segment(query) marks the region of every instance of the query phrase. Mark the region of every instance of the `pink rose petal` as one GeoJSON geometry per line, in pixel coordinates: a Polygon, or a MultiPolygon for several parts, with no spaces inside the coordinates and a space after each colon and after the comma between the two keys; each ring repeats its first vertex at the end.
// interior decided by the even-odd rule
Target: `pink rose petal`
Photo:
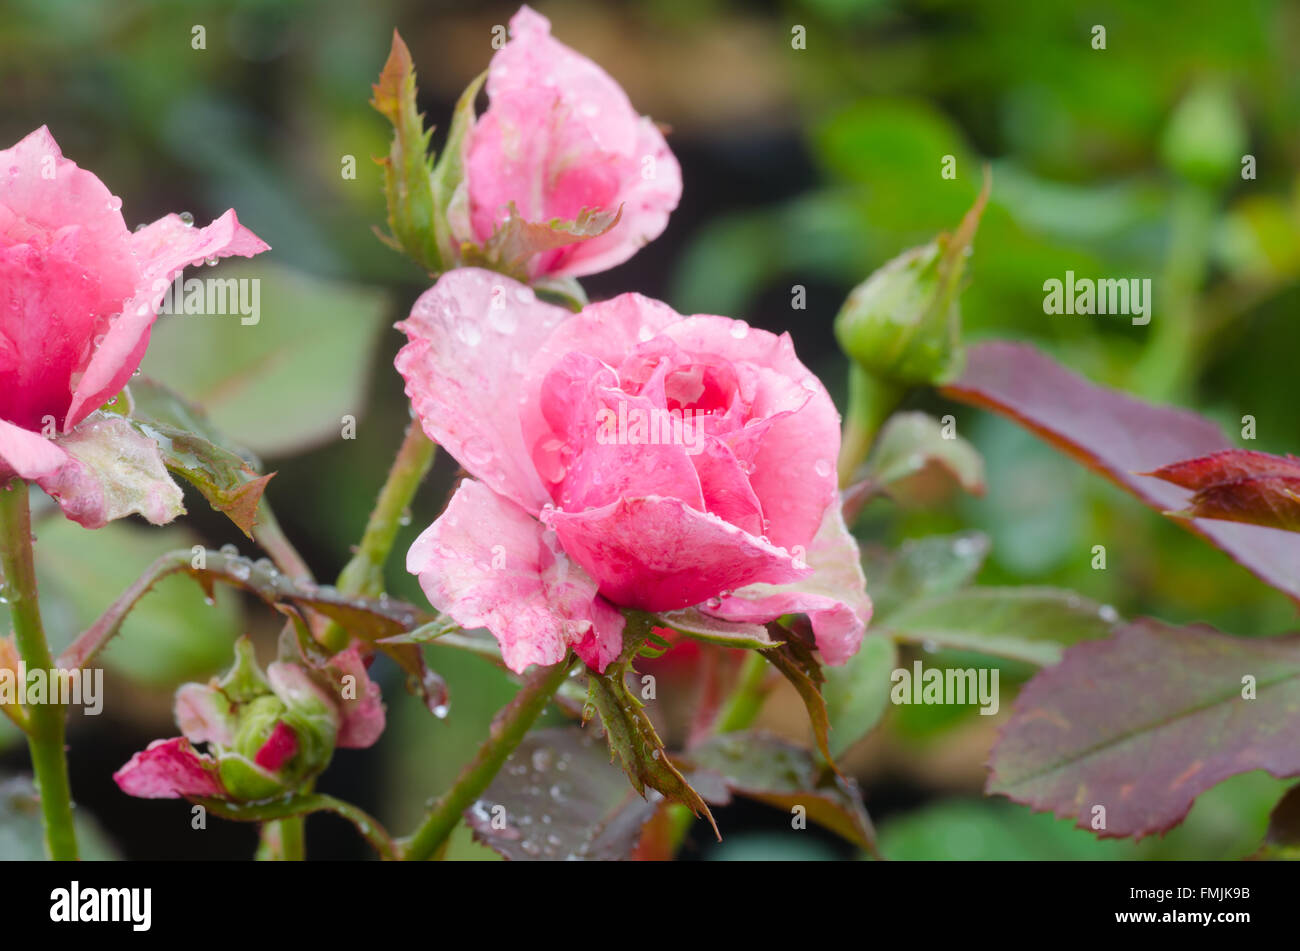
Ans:
{"type": "Polygon", "coordinates": [[[215,761],[195,751],[189,740],[183,737],[154,740],[145,750],[137,753],[112,776],[120,788],[129,795],[144,798],[221,797],[226,794],[217,774],[215,761]]]}

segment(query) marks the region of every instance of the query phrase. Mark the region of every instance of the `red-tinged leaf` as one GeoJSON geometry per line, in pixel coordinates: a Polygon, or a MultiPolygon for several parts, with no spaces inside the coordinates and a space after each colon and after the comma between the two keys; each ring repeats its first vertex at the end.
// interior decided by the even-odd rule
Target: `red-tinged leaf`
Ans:
{"type": "Polygon", "coordinates": [[[591,239],[606,233],[616,225],[621,218],[622,206],[612,212],[594,208],[583,209],[575,220],[552,219],[546,222],[530,222],[522,219],[512,201],[509,206],[509,214],[481,250],[468,247],[463,249],[464,264],[485,266],[525,281],[528,279],[527,264],[534,255],[591,239]]]}
{"type": "Polygon", "coordinates": [[[787,811],[802,806],[808,818],[872,854],[876,853],[874,830],[855,784],[822,767],[812,751],[760,730],[719,736],[691,750],[687,757],[693,770],[692,779],[716,805],[725,805],[733,792],[787,811]],[[708,774],[713,774],[714,782],[707,781],[708,774]]]}
{"type": "MultiPolygon", "coordinates": [[[[1152,405],[1085,380],[1030,346],[995,341],[970,350],[963,377],[942,390],[949,397],[997,411],[1030,429],[1088,467],[1105,476],[1160,512],[1184,510],[1189,500],[1189,491],[1146,473],[1175,462],[1232,448],[1218,425],[1189,411],[1152,405]]],[[[1270,585],[1300,602],[1300,536],[1259,526],[1195,518],[1183,522],[1270,585]]]]}
{"type": "Polygon", "coordinates": [[[1300,745],[1293,741],[1300,726],[1300,635],[1262,639],[1235,638],[1201,625],[1178,628],[1147,618],[1122,627],[1113,638],[1082,643],[1067,650],[1060,664],[1043,671],[1024,687],[992,752],[988,791],[1066,818],[1102,837],[1137,837],[1168,830],[1184,818],[1199,793],[1238,773],[1262,768],[1278,778],[1300,774],[1300,745]],[[1096,807],[1104,807],[1104,828],[1097,828],[1101,815],[1096,807]]]}
{"type": "Polygon", "coordinates": [[[1300,532],[1300,459],[1246,450],[1226,450],[1205,456],[1174,463],[1145,474],[1194,491],[1194,495],[1186,509],[1172,514],[1180,517],[1217,519],[1300,532]]]}
{"type": "Polygon", "coordinates": [[[475,838],[509,860],[624,860],[632,857],[643,837],[643,829],[664,803],[656,793],[645,800],[631,788],[622,772],[609,762],[608,754],[594,730],[574,726],[539,730],[529,733],[466,816],[475,838]]]}

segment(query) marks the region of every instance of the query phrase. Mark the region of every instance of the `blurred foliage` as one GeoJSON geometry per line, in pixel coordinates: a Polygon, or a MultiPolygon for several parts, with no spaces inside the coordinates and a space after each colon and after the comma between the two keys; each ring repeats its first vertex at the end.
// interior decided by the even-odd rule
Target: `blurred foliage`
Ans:
{"type": "MultiPolygon", "coordinates": [[[[1091,378],[1210,414],[1236,435],[1246,413],[1258,420],[1257,449],[1282,453],[1300,447],[1292,384],[1300,347],[1293,321],[1300,294],[1300,8],[1283,0],[1010,4],[992,0],[778,0],[770,3],[560,0],[536,3],[564,40],[608,67],[640,108],[668,125],[686,177],[685,197],[666,234],[627,264],[588,283],[593,298],[635,288],[685,311],[727,313],[794,336],[800,356],[835,389],[845,377],[830,325],[847,291],[887,259],[954,226],[975,198],[984,161],[992,165],[993,195],[977,236],[961,307],[967,336],[1029,338],[1091,378]],[[1081,277],[1151,277],[1153,321],[1044,315],[1042,282],[1071,270],[1081,277]],[[1257,180],[1215,174],[1233,156],[1215,146],[1239,136],[1257,163],[1257,180]],[[807,310],[792,310],[794,284],[807,288],[807,310]],[[807,49],[791,48],[792,25],[806,27],[807,49]],[[1106,25],[1106,50],[1091,47],[1093,25],[1106,25]],[[955,158],[956,179],[940,177],[945,155],[955,158]]],[[[264,279],[260,324],[196,317],[161,321],[148,367],[188,395],[210,401],[215,421],[268,457],[268,499],[320,578],[331,578],[347,560],[409,416],[391,360],[400,340],[379,325],[399,319],[424,285],[423,274],[370,233],[385,219],[380,168],[389,132],[366,103],[396,25],[407,39],[421,76],[422,106],[440,144],[456,96],[489,58],[491,26],[507,20],[515,4],[400,0],[4,0],[0,24],[0,143],[48,123],[68,156],[96,172],[120,196],[130,225],[186,209],[205,222],[231,206],[274,250],[248,264],[224,264],[213,275],[264,279]],[[356,439],[336,438],[343,414],[357,416],[356,439]],[[194,26],[205,27],[205,49],[193,48],[194,26]],[[276,362],[288,343],[303,357],[276,362]]],[[[857,528],[862,539],[883,543],[976,527],[989,535],[992,549],[978,582],[1068,587],[1129,617],[1146,614],[1260,636],[1294,627],[1293,607],[1220,554],[1006,422],[916,392],[905,407],[956,416],[959,431],[985,458],[988,493],[923,511],[872,501],[857,528]],[[1107,546],[1107,570],[1091,569],[1093,545],[1107,546]]],[[[1157,842],[1107,843],[1002,801],[976,800],[989,734],[963,731],[979,718],[968,710],[906,706],[890,711],[857,760],[871,807],[873,782],[909,790],[879,816],[884,854],[899,858],[1230,857],[1251,851],[1282,785],[1259,775],[1239,777],[1204,796],[1185,825],[1157,842]],[[914,768],[947,735],[959,747],[946,774],[914,768]],[[912,750],[878,763],[872,742],[912,750]]],[[[341,759],[327,782],[365,784],[376,815],[393,829],[409,828],[425,799],[449,784],[512,689],[505,676],[479,659],[431,646],[429,660],[451,683],[451,716],[439,722],[387,679],[390,729],[374,759],[341,759]]],[[[165,532],[121,525],[92,534],[53,518],[36,529],[47,624],[56,645],[67,642],[163,549],[241,540],[191,492],[186,522],[165,532]]],[[[166,686],[216,670],[237,627],[265,625],[225,599],[209,610],[191,581],[173,578],[147,597],[105,662],[141,681],[166,686]]],[[[109,696],[113,731],[74,719],[73,764],[89,736],[123,760],[166,723],[157,701],[124,710],[109,696]]],[[[780,832],[775,819],[761,837],[734,835],[709,857],[821,857],[821,843],[780,832]]],[[[457,469],[442,455],[394,551],[401,553],[441,508],[457,469]]],[[[168,831],[150,823],[111,828],[126,856],[166,852],[168,831]]],[[[103,779],[76,792],[87,811],[114,810],[121,794],[103,779]]],[[[392,595],[423,602],[397,556],[388,571],[392,595]]],[[[768,723],[798,736],[804,713],[777,702],[768,723]]],[[[452,855],[491,857],[460,831],[452,855]]],[[[973,655],[942,652],[927,662],[965,664],[973,655]]],[[[1030,672],[1007,662],[1004,685],[1030,672]]],[[[0,765],[25,769],[19,750],[0,765]]]]}

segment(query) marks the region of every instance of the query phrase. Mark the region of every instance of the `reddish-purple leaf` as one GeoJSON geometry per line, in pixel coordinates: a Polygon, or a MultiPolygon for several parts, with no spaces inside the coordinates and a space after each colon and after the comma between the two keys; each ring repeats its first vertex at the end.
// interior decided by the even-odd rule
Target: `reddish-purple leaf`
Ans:
{"type": "MultiPolygon", "coordinates": [[[[1087,381],[1030,346],[996,341],[970,349],[963,377],[943,389],[946,396],[990,409],[1013,419],[1163,513],[1187,508],[1190,491],[1146,473],[1179,461],[1232,448],[1218,425],[1189,411],[1153,405],[1087,381]]],[[[1300,536],[1251,524],[1192,518],[1184,523],[1270,585],[1300,602],[1300,536]]]]}
{"type": "Polygon", "coordinates": [[[1067,650],[1060,664],[1042,671],[1023,689],[992,753],[988,791],[1067,818],[1103,837],[1143,836],[1169,829],[1184,818],[1198,794],[1232,775],[1261,768],[1278,777],[1300,774],[1300,745],[1294,741],[1300,726],[1300,635],[1261,639],[1236,638],[1202,625],[1175,627],[1144,618],[1120,629],[1112,639],[1084,642],[1067,650]]]}
{"type": "Polygon", "coordinates": [[[1239,522],[1292,531],[1300,531],[1300,459],[1290,456],[1277,456],[1255,451],[1234,449],[1173,463],[1146,474],[1195,492],[1185,511],[1171,514],[1192,518],[1198,517],[1239,522]]]}

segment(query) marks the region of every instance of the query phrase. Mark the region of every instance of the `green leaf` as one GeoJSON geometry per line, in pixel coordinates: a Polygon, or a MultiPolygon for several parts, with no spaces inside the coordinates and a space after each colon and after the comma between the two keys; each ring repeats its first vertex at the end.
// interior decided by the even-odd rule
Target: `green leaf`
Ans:
{"type": "Polygon", "coordinates": [[[363,408],[368,375],[387,314],[387,294],[368,288],[324,280],[270,264],[241,262],[223,267],[222,279],[257,280],[259,321],[246,324],[237,316],[165,315],[156,322],[143,368],[145,373],[205,409],[213,427],[252,452],[285,456],[339,437],[344,416],[360,417],[363,408]]]}
{"type": "Polygon", "coordinates": [[[378,161],[384,170],[389,225],[396,244],[430,274],[441,272],[446,264],[439,249],[437,216],[432,180],[433,169],[429,149],[432,129],[425,131],[422,115],[417,108],[416,74],[409,50],[395,29],[390,54],[372,91],[371,105],[389,121],[394,131],[389,155],[378,161]]]}
{"type": "Polygon", "coordinates": [[[985,489],[983,460],[972,445],[956,433],[945,439],[943,426],[931,416],[920,412],[901,412],[893,415],[882,430],[868,464],[867,479],[879,489],[901,503],[914,506],[931,505],[947,496],[955,486],[975,495],[982,495],[985,489]]]}
{"type": "Polygon", "coordinates": [[[978,573],[990,549],[988,537],[981,532],[964,532],[951,535],[936,535],[906,541],[893,551],[877,546],[864,546],[863,559],[869,590],[874,606],[873,625],[880,626],[900,607],[917,599],[948,593],[968,584],[978,573]]]}
{"type": "Polygon", "coordinates": [[[466,817],[476,839],[510,860],[622,860],[630,858],[639,843],[643,829],[663,802],[656,797],[649,800],[636,795],[621,772],[610,764],[607,752],[592,731],[573,726],[533,731],[526,737],[466,817]]]}
{"type": "MultiPolygon", "coordinates": [[[[26,777],[0,777],[0,854],[6,861],[44,861],[46,857],[39,799],[31,780],[26,777]]],[[[121,858],[97,824],[85,811],[78,809],[75,814],[76,835],[81,859],[91,861],[111,861],[121,858]]]]}
{"type": "Polygon", "coordinates": [[[451,231],[452,214],[468,217],[467,196],[461,185],[464,180],[464,157],[465,141],[475,122],[475,101],[487,75],[486,71],[475,78],[462,93],[455,107],[449,133],[441,156],[433,169],[431,183],[434,208],[433,223],[437,242],[445,268],[450,268],[460,260],[460,250],[451,231]],[[462,204],[460,209],[453,208],[453,203],[462,204]]]}
{"type": "Polygon", "coordinates": [[[1064,649],[1076,643],[1107,637],[1120,619],[1114,609],[1065,590],[1023,586],[1019,587],[975,587],[911,603],[896,611],[880,626],[896,639],[914,642],[931,642],[941,647],[966,649],[1046,666],[1059,662],[1064,649]]]}
{"type": "Polygon", "coordinates": [[[195,486],[214,509],[224,513],[251,539],[258,508],[267,483],[274,473],[263,475],[258,471],[260,464],[251,453],[225,443],[199,410],[157,382],[142,378],[132,382],[129,391],[132,408],[130,417],[138,429],[157,443],[166,467],[195,486]]]}
{"type": "Polygon", "coordinates": [[[825,678],[815,652],[815,643],[805,621],[799,620],[797,629],[786,629],[789,636],[776,647],[762,651],[763,655],[791,684],[804,702],[819,750],[832,769],[839,772],[832,755],[829,742],[830,724],[826,703],[822,695],[822,688],[825,678]]]}
{"type": "Polygon", "coordinates": [[[625,643],[623,654],[602,675],[590,670],[587,676],[589,688],[588,701],[600,715],[612,756],[617,755],[633,787],[644,797],[647,785],[672,801],[680,803],[708,819],[717,835],[717,827],[705,802],[671,761],[641,701],[628,690],[626,679],[646,637],[633,634],[634,623],[629,623],[624,633],[625,643]]]}
{"type": "MultiPolygon", "coordinates": [[[[692,749],[688,756],[690,769],[716,774],[728,790],[788,811],[800,806],[804,808],[808,818],[867,851],[875,853],[875,834],[855,784],[823,769],[811,751],[764,732],[751,731],[717,736],[692,749]]],[[[725,797],[716,804],[727,804],[725,797]]]]}
{"type": "Polygon", "coordinates": [[[727,621],[714,618],[694,608],[659,613],[655,618],[665,626],[691,638],[725,647],[763,650],[778,646],[779,642],[773,640],[763,625],[727,621]]]}
{"type": "Polygon", "coordinates": [[[843,666],[824,669],[823,695],[830,724],[829,749],[833,756],[841,756],[876,726],[887,708],[891,683],[891,674],[897,664],[897,647],[889,637],[876,635],[874,631],[866,636],[857,654],[843,666]]]}

